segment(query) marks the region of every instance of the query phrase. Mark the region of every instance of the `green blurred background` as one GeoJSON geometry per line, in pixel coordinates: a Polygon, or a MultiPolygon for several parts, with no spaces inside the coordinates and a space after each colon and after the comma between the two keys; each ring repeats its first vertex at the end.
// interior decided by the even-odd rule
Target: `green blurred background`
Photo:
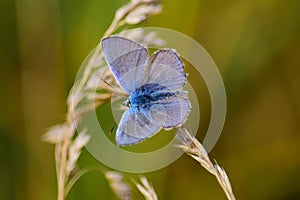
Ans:
{"type": "MultiPolygon", "coordinates": [[[[300,199],[300,92],[300,38],[300,0],[243,0],[239,1],[211,0],[163,0],[163,13],[153,17],[142,25],[170,28],[186,34],[195,39],[206,48],[218,66],[224,79],[228,101],[228,109],[226,123],[220,139],[210,155],[217,160],[219,164],[225,168],[231,180],[237,199],[289,200],[300,199]]],[[[56,198],[56,180],[54,158],[54,147],[41,141],[41,136],[49,126],[63,121],[66,108],[65,101],[78,69],[85,56],[93,49],[110,23],[117,8],[124,4],[126,0],[63,0],[1,0],[0,5],[0,45],[0,85],[1,89],[0,138],[0,200],[12,199],[48,200],[56,198]]],[[[223,193],[214,177],[204,170],[193,160],[185,155],[165,169],[146,174],[154,186],[160,199],[225,199],[223,193]]],[[[102,173],[92,172],[81,178],[71,192],[68,199],[115,199],[102,173]]],[[[209,97],[204,83],[200,81],[199,94],[201,113],[200,129],[198,134],[200,141],[209,123],[210,114],[209,97]]],[[[83,151],[79,166],[93,165],[97,163],[87,151],[83,151]]],[[[135,191],[134,198],[141,199],[140,195],[135,191]]],[[[189,80],[193,83],[199,84],[199,80],[189,80]]]]}

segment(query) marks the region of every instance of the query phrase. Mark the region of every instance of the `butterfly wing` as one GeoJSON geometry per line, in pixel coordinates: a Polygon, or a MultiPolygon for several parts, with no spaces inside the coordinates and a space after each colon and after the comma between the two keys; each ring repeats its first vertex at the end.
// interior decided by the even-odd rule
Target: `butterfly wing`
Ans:
{"type": "Polygon", "coordinates": [[[163,101],[158,104],[154,104],[151,109],[152,115],[152,119],[153,117],[154,121],[158,122],[160,126],[166,129],[177,127],[183,124],[189,113],[190,113],[191,107],[189,100],[186,98],[174,98],[173,100],[167,101],[163,101]]]}
{"type": "Polygon", "coordinates": [[[165,87],[169,90],[174,91],[179,90],[183,87],[186,82],[186,75],[183,71],[184,66],[178,54],[175,52],[171,50],[160,50],[154,54],[148,59],[147,66],[148,75],[147,82],[150,83],[155,83],[165,87]]]}
{"type": "Polygon", "coordinates": [[[105,58],[111,69],[116,79],[122,88],[129,94],[133,92],[138,86],[137,81],[136,83],[137,78],[142,78],[138,75],[140,74],[135,68],[137,67],[142,68],[146,62],[148,54],[148,50],[136,42],[120,37],[114,36],[112,37],[104,38],[101,42],[102,47],[105,58]]]}
{"type": "Polygon", "coordinates": [[[161,130],[161,126],[154,120],[150,110],[147,111],[141,108],[137,107],[131,107],[124,113],[119,124],[116,135],[116,139],[117,145],[121,146],[130,145],[140,142],[152,136],[161,130]]]}
{"type": "Polygon", "coordinates": [[[162,127],[166,129],[176,127],[182,124],[187,117],[190,112],[191,108],[191,104],[187,98],[187,92],[180,89],[182,89],[186,82],[186,75],[183,71],[184,66],[178,54],[171,50],[160,50],[151,56],[148,60],[147,65],[149,73],[147,82],[159,84],[161,87],[152,94],[155,100],[159,100],[159,103],[153,105],[151,111],[153,113],[153,117],[162,127]]]}

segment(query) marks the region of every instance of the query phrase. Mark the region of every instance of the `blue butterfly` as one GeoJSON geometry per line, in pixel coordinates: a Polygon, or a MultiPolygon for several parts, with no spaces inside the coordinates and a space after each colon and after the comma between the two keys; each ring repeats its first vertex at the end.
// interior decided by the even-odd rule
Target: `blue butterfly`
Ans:
{"type": "Polygon", "coordinates": [[[135,42],[128,39],[116,36],[105,38],[101,41],[102,48],[105,58],[112,71],[114,76],[119,84],[130,97],[123,103],[130,108],[123,114],[116,133],[116,141],[117,145],[122,146],[135,144],[153,136],[162,129],[171,129],[182,125],[190,112],[191,105],[187,97],[187,92],[182,89],[186,82],[186,75],[183,71],[184,66],[178,54],[172,50],[167,49],[158,51],[148,58],[148,52],[146,48],[135,42]]]}

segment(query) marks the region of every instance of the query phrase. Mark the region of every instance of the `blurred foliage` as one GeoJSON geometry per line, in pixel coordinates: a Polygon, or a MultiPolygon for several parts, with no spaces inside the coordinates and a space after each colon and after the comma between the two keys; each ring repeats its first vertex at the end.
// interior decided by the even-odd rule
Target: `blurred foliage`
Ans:
{"type": "MultiPolygon", "coordinates": [[[[227,92],[228,104],[227,119],[222,136],[211,154],[226,170],[231,180],[237,199],[300,199],[300,160],[299,155],[300,145],[300,85],[299,80],[300,74],[299,63],[300,47],[300,1],[258,0],[229,1],[219,0],[163,0],[163,14],[151,18],[143,26],[157,26],[177,30],[194,38],[205,47],[217,64],[223,76],[227,92]]],[[[83,1],[77,0],[33,0],[13,1],[5,0],[0,2],[1,15],[0,50],[1,65],[0,70],[0,86],[2,91],[0,121],[0,199],[56,199],[56,179],[54,166],[53,146],[43,143],[40,138],[46,128],[63,120],[65,111],[65,99],[74,79],[81,62],[97,43],[112,19],[117,8],[124,4],[125,0],[108,0],[104,1],[90,0],[83,1]]],[[[183,156],[165,169],[147,174],[148,178],[152,181],[160,199],[221,199],[225,198],[215,179],[204,170],[193,160],[187,156],[183,156]]],[[[115,199],[102,174],[93,172],[80,179],[71,192],[68,199],[115,199]]],[[[190,83],[197,89],[201,104],[201,119],[199,137],[203,136],[209,122],[209,96],[202,80],[191,77],[190,83]]],[[[99,163],[85,150],[80,160],[81,167],[99,163]]],[[[134,199],[141,199],[140,195],[135,191],[134,199]]],[[[186,69],[192,74],[192,69],[186,69]]]]}

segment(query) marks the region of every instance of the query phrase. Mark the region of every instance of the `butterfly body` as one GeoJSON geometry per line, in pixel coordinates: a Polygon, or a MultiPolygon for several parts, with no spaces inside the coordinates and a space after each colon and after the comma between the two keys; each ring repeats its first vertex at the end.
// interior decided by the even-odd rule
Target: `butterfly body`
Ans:
{"type": "Polygon", "coordinates": [[[129,95],[128,99],[123,104],[129,108],[123,115],[119,124],[116,136],[116,140],[117,144],[122,146],[135,144],[151,137],[162,129],[168,129],[176,127],[182,124],[186,119],[190,111],[191,106],[187,96],[187,92],[182,89],[186,81],[186,76],[183,70],[183,65],[178,54],[171,50],[162,50],[157,52],[148,58],[148,52],[146,48],[133,41],[120,37],[114,36],[102,40],[102,46],[105,57],[116,79],[120,85],[129,95]]]}
{"type": "Polygon", "coordinates": [[[146,84],[138,88],[130,95],[129,100],[131,107],[138,106],[144,109],[149,110],[150,106],[154,104],[160,103],[169,99],[177,97],[175,92],[168,91],[164,92],[163,90],[167,88],[163,86],[158,85],[160,84],[150,83],[152,84],[146,84]]]}

